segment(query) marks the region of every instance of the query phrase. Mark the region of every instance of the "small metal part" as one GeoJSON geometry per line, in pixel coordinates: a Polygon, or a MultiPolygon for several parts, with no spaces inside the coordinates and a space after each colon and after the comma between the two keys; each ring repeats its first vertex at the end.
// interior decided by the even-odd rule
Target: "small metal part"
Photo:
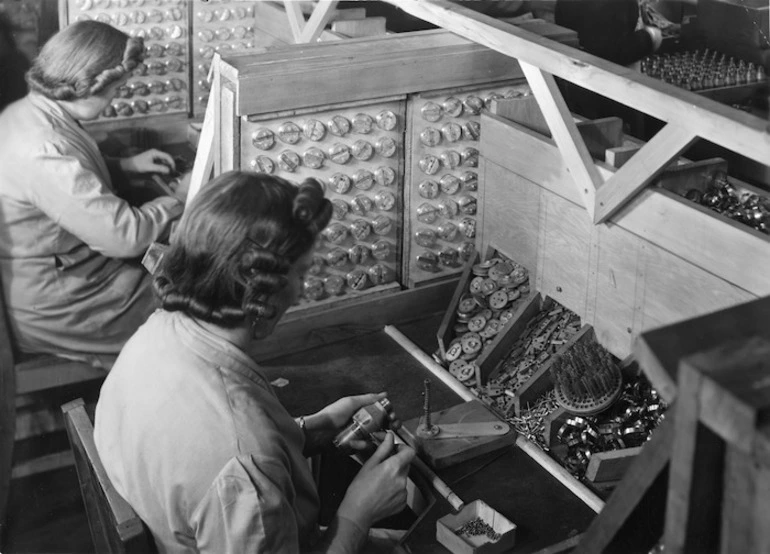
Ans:
{"type": "Polygon", "coordinates": [[[439,432],[439,428],[431,423],[430,388],[431,383],[430,379],[424,379],[424,388],[423,395],[424,399],[423,408],[423,422],[418,426],[417,431],[418,436],[425,438],[435,437],[439,432]]]}

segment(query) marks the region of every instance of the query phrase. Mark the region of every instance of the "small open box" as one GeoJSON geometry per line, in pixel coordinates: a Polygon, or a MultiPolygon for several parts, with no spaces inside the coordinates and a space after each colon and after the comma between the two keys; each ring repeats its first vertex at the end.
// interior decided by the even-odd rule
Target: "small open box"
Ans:
{"type": "Polygon", "coordinates": [[[516,525],[503,516],[481,500],[476,500],[465,506],[458,514],[449,514],[439,519],[436,524],[437,528],[436,535],[438,542],[455,554],[490,554],[506,551],[514,546],[515,540],[516,525]],[[484,533],[472,535],[466,532],[458,533],[465,525],[475,520],[480,520],[494,532],[500,536],[495,539],[484,533]]]}

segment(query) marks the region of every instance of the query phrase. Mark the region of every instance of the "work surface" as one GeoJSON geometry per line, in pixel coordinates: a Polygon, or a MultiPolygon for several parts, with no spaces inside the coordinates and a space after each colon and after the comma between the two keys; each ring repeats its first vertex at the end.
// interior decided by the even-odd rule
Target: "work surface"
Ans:
{"type": "MultiPolygon", "coordinates": [[[[405,421],[421,415],[423,379],[432,378],[431,401],[433,411],[442,410],[463,401],[382,331],[343,342],[324,346],[309,351],[286,355],[263,364],[270,380],[282,377],[288,381],[287,385],[276,388],[277,394],[289,411],[296,416],[314,412],[342,396],[371,392],[386,391],[399,416],[405,421]]],[[[515,552],[533,552],[584,531],[595,516],[594,512],[517,447],[508,448],[437,472],[466,503],[480,498],[518,526],[515,552]]],[[[428,513],[412,532],[405,544],[416,554],[447,553],[446,549],[436,541],[436,520],[452,511],[449,504],[439,497],[428,513]]],[[[398,327],[427,353],[433,352],[436,344],[435,333],[439,323],[438,318],[428,318],[417,323],[398,327]]]]}

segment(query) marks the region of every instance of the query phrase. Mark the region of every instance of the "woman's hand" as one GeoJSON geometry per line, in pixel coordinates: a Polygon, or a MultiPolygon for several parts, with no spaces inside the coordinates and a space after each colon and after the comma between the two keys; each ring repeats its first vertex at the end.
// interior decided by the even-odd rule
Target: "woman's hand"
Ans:
{"type": "MultiPolygon", "coordinates": [[[[315,414],[305,417],[307,438],[311,449],[326,445],[349,423],[354,413],[361,408],[372,404],[387,397],[385,392],[344,397],[327,406],[315,414]]],[[[400,422],[394,412],[390,412],[389,416],[390,420],[389,426],[394,429],[400,427],[400,422]]],[[[367,445],[365,441],[354,441],[349,444],[356,450],[363,450],[367,445]]]]}
{"type": "Polygon", "coordinates": [[[406,485],[410,464],[415,455],[415,450],[403,444],[396,447],[394,443],[394,435],[389,431],[382,442],[372,456],[365,463],[349,487],[337,513],[341,517],[351,520],[366,531],[376,522],[391,515],[398,513],[405,507],[407,496],[406,485]]]}
{"type": "Polygon", "coordinates": [[[191,172],[189,172],[176,179],[172,181],[171,185],[173,192],[173,196],[185,203],[189,190],[191,178],[191,172]]]}
{"type": "Polygon", "coordinates": [[[151,173],[170,174],[175,168],[175,163],[172,156],[162,151],[155,149],[151,149],[134,156],[120,159],[121,169],[127,172],[144,173],[151,173]]]}

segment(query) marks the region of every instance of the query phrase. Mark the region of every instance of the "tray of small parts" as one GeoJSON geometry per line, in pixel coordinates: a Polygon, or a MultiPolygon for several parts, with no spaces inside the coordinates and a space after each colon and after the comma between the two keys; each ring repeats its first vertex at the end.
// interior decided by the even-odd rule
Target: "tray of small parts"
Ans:
{"type": "Polygon", "coordinates": [[[455,554],[492,554],[506,551],[512,548],[515,543],[516,525],[503,516],[480,499],[467,504],[458,514],[448,514],[437,521],[437,530],[436,535],[438,542],[455,554]]]}
{"type": "Polygon", "coordinates": [[[491,247],[482,261],[477,253],[465,267],[456,290],[437,333],[439,350],[437,354],[440,363],[445,366],[452,375],[465,385],[480,384],[505,352],[505,335],[529,296],[529,274],[526,268],[503,255],[491,247]]]}

